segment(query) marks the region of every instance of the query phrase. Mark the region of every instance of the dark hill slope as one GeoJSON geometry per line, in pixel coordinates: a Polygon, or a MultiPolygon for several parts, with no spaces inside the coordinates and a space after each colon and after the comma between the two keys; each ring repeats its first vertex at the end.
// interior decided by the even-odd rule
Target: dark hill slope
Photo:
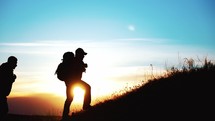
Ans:
{"type": "Polygon", "coordinates": [[[215,66],[208,68],[195,69],[188,71],[170,73],[168,77],[162,77],[158,79],[153,80],[139,88],[132,91],[116,99],[107,101],[103,103],[95,105],[91,110],[79,112],[75,114],[71,117],[71,121],[119,121],[137,121],[149,119],[150,120],[171,120],[204,119],[204,120],[213,118],[212,112],[214,111],[214,96],[215,88],[213,84],[215,80],[215,66]]]}

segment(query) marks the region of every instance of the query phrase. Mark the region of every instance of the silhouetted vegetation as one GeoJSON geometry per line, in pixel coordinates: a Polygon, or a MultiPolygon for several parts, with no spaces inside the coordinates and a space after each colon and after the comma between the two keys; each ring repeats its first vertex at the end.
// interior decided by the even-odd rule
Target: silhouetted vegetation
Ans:
{"type": "Polygon", "coordinates": [[[137,88],[132,91],[125,94],[119,97],[115,100],[109,100],[103,103],[95,105],[90,111],[85,111],[74,114],[72,119],[79,121],[136,121],[148,119],[153,120],[153,119],[160,120],[176,120],[197,119],[201,118],[205,120],[213,117],[212,111],[214,102],[213,101],[214,89],[213,85],[213,81],[215,81],[215,66],[212,62],[205,59],[205,60],[202,66],[195,66],[193,61],[189,60],[183,65],[181,69],[173,67],[169,70],[168,69],[165,75],[151,80],[146,84],[137,88]]]}

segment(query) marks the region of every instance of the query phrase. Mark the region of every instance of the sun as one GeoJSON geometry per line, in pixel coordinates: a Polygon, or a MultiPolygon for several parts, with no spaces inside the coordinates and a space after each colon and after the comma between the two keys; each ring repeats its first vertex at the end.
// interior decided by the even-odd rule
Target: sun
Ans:
{"type": "Polygon", "coordinates": [[[84,98],[85,92],[81,87],[77,86],[73,88],[75,89],[72,90],[72,92],[74,95],[74,102],[78,102],[79,103],[83,102],[84,98]]]}

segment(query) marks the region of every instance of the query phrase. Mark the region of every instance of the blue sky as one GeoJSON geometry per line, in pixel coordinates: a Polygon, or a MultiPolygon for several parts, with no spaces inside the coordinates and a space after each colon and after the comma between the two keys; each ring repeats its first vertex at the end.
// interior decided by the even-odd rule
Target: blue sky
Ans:
{"type": "Polygon", "coordinates": [[[63,40],[86,39],[94,40],[96,39],[100,40],[124,38],[165,38],[172,39],[171,43],[188,44],[196,44],[196,45],[208,43],[208,46],[214,45],[214,27],[215,29],[214,20],[215,20],[214,9],[215,2],[212,0],[166,0],[162,1],[156,0],[103,0],[102,1],[96,0],[87,1],[89,0],[65,0],[61,1],[57,0],[39,0],[35,1],[29,0],[1,0],[0,6],[0,38],[2,42],[32,41],[35,40],[63,40]],[[135,27],[135,32],[130,32],[125,28],[130,25],[135,27]]]}
{"type": "MultiPolygon", "coordinates": [[[[149,72],[151,63],[156,67],[164,68],[166,62],[170,66],[184,61],[183,58],[193,58],[197,61],[202,60],[207,57],[213,61],[215,60],[215,16],[214,12],[215,0],[0,0],[0,63],[5,62],[8,56],[13,55],[17,56],[19,60],[16,70],[18,77],[14,87],[13,95],[23,94],[23,92],[37,93],[45,92],[54,93],[59,86],[65,87],[53,74],[57,65],[61,60],[63,53],[67,51],[75,51],[76,48],[81,47],[89,53],[85,59],[89,66],[86,74],[86,78],[92,86],[97,87],[104,85],[105,81],[118,80],[130,81],[131,80],[142,80],[144,77],[143,72],[149,72]],[[48,87],[52,83],[53,87],[49,88],[48,87]],[[39,90],[31,90],[36,88],[39,90]],[[25,86],[27,84],[30,86],[25,86]]],[[[62,90],[62,95],[64,94],[64,90],[62,90]]]]}
{"type": "MultiPolygon", "coordinates": [[[[168,52],[174,52],[177,58],[177,53],[188,53],[195,49],[196,51],[193,55],[203,56],[214,55],[215,51],[214,47],[215,43],[214,37],[215,39],[214,31],[215,25],[214,23],[215,19],[214,8],[215,2],[212,0],[166,0],[162,1],[158,0],[93,0],[65,0],[61,1],[57,0],[39,0],[35,1],[29,0],[0,0],[0,34],[1,48],[6,48],[1,51],[6,51],[8,46],[6,43],[13,43],[13,47],[18,43],[34,43],[49,42],[45,44],[50,44],[65,41],[72,43],[76,43],[77,46],[82,46],[82,43],[86,44],[101,43],[97,46],[101,46],[109,44],[121,43],[120,47],[127,45],[134,48],[147,48],[150,50],[141,50],[144,51],[158,53],[167,53],[159,51],[164,49],[168,52]],[[160,50],[155,50],[155,48],[160,48],[160,50]]],[[[140,58],[138,56],[134,58],[140,58]]]]}

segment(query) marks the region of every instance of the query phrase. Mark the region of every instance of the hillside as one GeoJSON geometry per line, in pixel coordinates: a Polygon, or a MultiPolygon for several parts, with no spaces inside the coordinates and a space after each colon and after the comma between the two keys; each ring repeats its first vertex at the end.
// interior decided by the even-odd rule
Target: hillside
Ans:
{"type": "Polygon", "coordinates": [[[75,114],[71,117],[71,121],[134,121],[138,121],[148,119],[152,120],[157,119],[162,120],[169,120],[202,119],[210,119],[214,116],[212,114],[214,102],[213,101],[214,92],[213,81],[215,81],[215,66],[213,65],[209,67],[203,67],[199,69],[186,70],[182,71],[174,70],[168,74],[168,76],[161,77],[157,79],[152,80],[145,85],[127,94],[120,97],[116,100],[110,100],[98,105],[94,106],[91,110],[79,112],[75,114]]]}

